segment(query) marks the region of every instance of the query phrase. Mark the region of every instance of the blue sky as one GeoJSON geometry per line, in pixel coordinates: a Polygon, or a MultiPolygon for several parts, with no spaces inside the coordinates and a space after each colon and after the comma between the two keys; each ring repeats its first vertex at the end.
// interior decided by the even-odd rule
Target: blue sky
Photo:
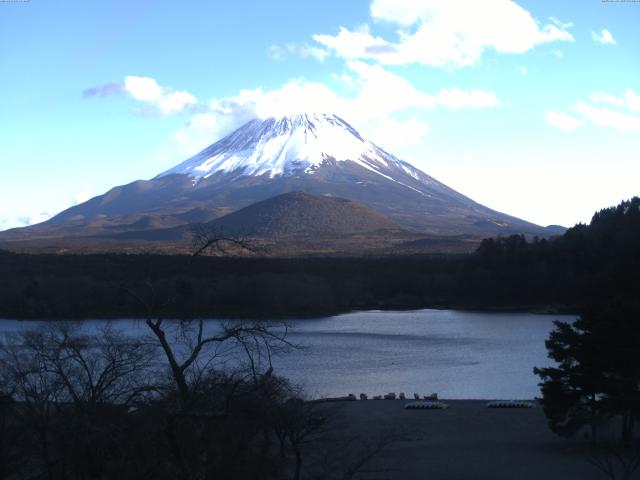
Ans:
{"type": "Polygon", "coordinates": [[[150,178],[190,156],[250,118],[314,110],[340,114],[371,140],[481,203],[537,223],[571,225],[589,220],[594,211],[640,193],[640,3],[593,0],[539,1],[487,0],[483,1],[407,0],[178,2],[113,0],[106,2],[32,0],[24,3],[0,3],[0,230],[41,221],[67,207],[135,179],[150,178]]]}

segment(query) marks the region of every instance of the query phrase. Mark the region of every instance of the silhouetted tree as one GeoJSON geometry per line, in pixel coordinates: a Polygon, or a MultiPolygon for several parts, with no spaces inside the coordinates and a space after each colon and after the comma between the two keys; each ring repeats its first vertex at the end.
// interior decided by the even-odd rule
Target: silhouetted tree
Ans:
{"type": "Polygon", "coordinates": [[[605,443],[594,445],[587,457],[587,462],[604,474],[611,480],[631,480],[640,467],[640,444],[634,446],[615,444],[606,441],[605,443]]]}
{"type": "Polygon", "coordinates": [[[633,304],[616,302],[606,306],[591,307],[573,324],[558,322],[546,343],[550,357],[558,363],[557,367],[535,368],[534,372],[542,378],[543,404],[551,429],[560,434],[571,434],[586,423],[592,425],[592,439],[596,437],[595,424],[601,419],[619,416],[622,422],[621,434],[622,440],[627,445],[631,443],[634,425],[640,414],[640,315],[640,309],[633,304]]]}
{"type": "Polygon", "coordinates": [[[12,396],[0,390],[0,480],[10,478],[14,472],[18,458],[16,446],[20,436],[19,426],[13,417],[13,411],[15,407],[15,403],[12,396]]]}
{"type": "Polygon", "coordinates": [[[84,478],[100,476],[113,459],[111,455],[122,440],[120,433],[128,408],[143,400],[156,388],[152,366],[154,347],[141,339],[127,337],[107,326],[94,335],[84,334],[78,324],[50,323],[5,339],[0,346],[0,389],[10,392],[15,401],[11,411],[12,422],[24,432],[23,458],[35,471],[42,470],[50,480],[61,478],[84,478]]]}

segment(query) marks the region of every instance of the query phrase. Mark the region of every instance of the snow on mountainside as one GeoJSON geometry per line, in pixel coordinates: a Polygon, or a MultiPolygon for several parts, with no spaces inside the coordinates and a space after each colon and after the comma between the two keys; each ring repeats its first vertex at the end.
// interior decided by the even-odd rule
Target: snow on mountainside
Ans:
{"type": "MultiPolygon", "coordinates": [[[[73,236],[96,236],[141,231],[148,232],[200,222],[208,222],[262,201],[291,192],[304,192],[313,196],[343,198],[363,205],[387,217],[400,226],[434,236],[464,236],[476,238],[517,233],[546,236],[557,233],[483,206],[364,139],[353,127],[335,114],[301,114],[293,116],[251,121],[182,163],[150,180],[139,180],[113,188],[107,192],[66,210],[40,225],[3,233],[0,238],[46,238],[73,236]]],[[[312,204],[327,210],[327,201],[312,204]]]]}
{"type": "Polygon", "coordinates": [[[401,171],[422,182],[428,184],[434,181],[408,163],[398,159],[362,137],[352,126],[336,115],[322,114],[300,114],[293,116],[251,121],[221,140],[177,166],[161,174],[157,178],[172,174],[185,174],[199,180],[221,172],[227,173],[238,172],[247,176],[258,176],[266,174],[271,178],[278,176],[287,176],[303,172],[312,175],[328,158],[337,161],[351,161],[377,174],[399,183],[393,176],[394,171],[401,171]]]}

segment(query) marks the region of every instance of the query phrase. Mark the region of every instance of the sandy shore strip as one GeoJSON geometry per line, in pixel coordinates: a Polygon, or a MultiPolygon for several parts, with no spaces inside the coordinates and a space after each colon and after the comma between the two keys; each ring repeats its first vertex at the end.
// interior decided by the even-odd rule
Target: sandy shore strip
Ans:
{"type": "Polygon", "coordinates": [[[332,411],[333,421],[340,425],[342,435],[373,439],[392,434],[396,439],[368,464],[365,472],[355,477],[364,479],[443,480],[471,479],[476,480],[537,480],[542,479],[589,480],[606,478],[588,462],[587,442],[560,438],[548,429],[542,408],[487,408],[487,400],[440,400],[449,406],[443,410],[405,410],[404,405],[412,400],[359,400],[331,403],[321,406],[332,411]]]}

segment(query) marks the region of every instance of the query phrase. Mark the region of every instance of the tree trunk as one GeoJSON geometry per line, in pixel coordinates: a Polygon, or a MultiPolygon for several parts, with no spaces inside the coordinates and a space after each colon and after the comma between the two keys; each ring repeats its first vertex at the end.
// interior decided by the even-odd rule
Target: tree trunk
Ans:
{"type": "Polygon", "coordinates": [[[5,456],[4,444],[2,436],[1,436],[3,432],[0,432],[0,480],[4,480],[5,476],[5,456]]]}
{"type": "Polygon", "coordinates": [[[146,322],[158,339],[169,363],[173,377],[179,392],[181,401],[183,406],[187,403],[189,396],[189,388],[183,371],[178,364],[172,349],[168,342],[164,331],[159,326],[154,324],[152,320],[147,320],[146,322]]]}
{"type": "Polygon", "coordinates": [[[296,461],[294,480],[300,480],[301,470],[302,461],[302,457],[301,452],[298,446],[294,446],[296,461]]]}
{"type": "Polygon", "coordinates": [[[49,480],[54,480],[55,477],[54,472],[53,463],[50,457],[49,448],[49,443],[47,437],[47,432],[41,428],[38,433],[39,438],[42,451],[42,455],[47,471],[47,476],[49,480]]]}
{"type": "Polygon", "coordinates": [[[261,450],[261,455],[265,458],[267,457],[271,449],[271,442],[272,444],[270,432],[267,428],[264,428],[262,432],[263,434],[263,440],[261,450]]]}
{"type": "Polygon", "coordinates": [[[165,428],[165,432],[171,453],[174,458],[184,480],[189,480],[190,478],[189,471],[185,463],[183,455],[177,438],[176,425],[176,420],[173,415],[169,414],[165,428]]]}
{"type": "Polygon", "coordinates": [[[597,438],[597,417],[595,404],[596,400],[595,394],[592,394],[591,405],[591,420],[590,424],[591,428],[591,443],[595,445],[597,438]]]}
{"type": "Polygon", "coordinates": [[[624,412],[621,416],[621,421],[622,425],[621,436],[622,443],[625,448],[631,445],[630,426],[629,421],[631,416],[628,412],[624,412]]]}

